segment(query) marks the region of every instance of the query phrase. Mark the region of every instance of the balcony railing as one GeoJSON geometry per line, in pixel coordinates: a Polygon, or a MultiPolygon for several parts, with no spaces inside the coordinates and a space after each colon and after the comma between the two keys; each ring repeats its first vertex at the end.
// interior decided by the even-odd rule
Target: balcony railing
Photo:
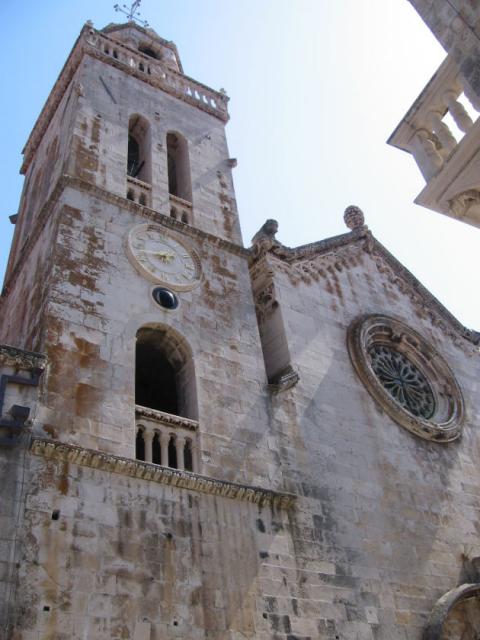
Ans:
{"type": "Polygon", "coordinates": [[[145,206],[151,207],[151,185],[140,180],[127,175],[127,192],[126,197],[130,200],[138,203],[145,206]]]}
{"type": "Polygon", "coordinates": [[[197,439],[198,423],[197,421],[160,411],[136,405],[136,458],[142,460],[165,466],[194,472],[198,471],[198,462],[197,439]]]}
{"type": "Polygon", "coordinates": [[[171,194],[169,195],[170,209],[170,216],[177,220],[178,220],[187,224],[193,224],[192,204],[185,200],[171,194]]]}
{"type": "Polygon", "coordinates": [[[161,62],[108,37],[92,29],[87,38],[88,44],[101,53],[109,56],[119,63],[123,64],[145,76],[146,81],[158,82],[165,90],[215,115],[224,121],[228,121],[228,96],[224,93],[213,90],[169,67],[161,62]]]}
{"type": "Polygon", "coordinates": [[[412,154],[427,183],[425,188],[416,199],[416,203],[457,218],[463,218],[470,223],[480,226],[480,169],[474,157],[478,150],[480,139],[480,121],[477,116],[480,111],[480,100],[463,82],[454,58],[448,55],[437,72],[415,102],[388,141],[388,143],[412,154]]]}

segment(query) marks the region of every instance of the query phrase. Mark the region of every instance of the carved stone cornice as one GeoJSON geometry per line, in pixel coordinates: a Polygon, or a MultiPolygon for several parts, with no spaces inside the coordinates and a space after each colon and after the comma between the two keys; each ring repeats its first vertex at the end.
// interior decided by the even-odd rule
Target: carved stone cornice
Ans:
{"type": "Polygon", "coordinates": [[[39,438],[32,438],[31,451],[34,455],[102,470],[111,473],[116,473],[144,480],[179,487],[177,488],[253,503],[262,506],[272,506],[282,509],[288,509],[292,507],[297,497],[293,494],[278,492],[254,486],[215,479],[198,474],[131,459],[56,441],[39,438]]]}
{"type": "Polygon", "coordinates": [[[254,260],[251,253],[250,270],[253,279],[260,278],[263,270],[277,270],[285,273],[294,286],[301,281],[307,284],[327,276],[328,268],[340,271],[350,268],[349,258],[353,251],[358,254],[366,254],[370,255],[379,271],[404,294],[409,297],[411,301],[434,326],[440,328],[452,341],[456,346],[466,349],[465,341],[478,346],[480,342],[480,333],[465,327],[422,285],[416,277],[393,256],[371,233],[367,227],[360,227],[351,232],[295,248],[282,247],[282,253],[277,253],[274,246],[267,254],[268,260],[263,256],[254,260]]]}
{"type": "Polygon", "coordinates": [[[148,207],[134,202],[126,198],[107,191],[95,185],[65,174],[58,181],[48,200],[39,212],[28,241],[22,249],[22,253],[5,283],[0,300],[0,306],[7,296],[38,238],[49,216],[66,188],[71,187],[90,194],[100,199],[148,220],[156,222],[185,236],[198,239],[202,242],[206,241],[211,245],[235,255],[246,258],[250,257],[250,251],[239,245],[228,241],[163,214],[148,207]]]}
{"type": "Polygon", "coordinates": [[[0,344],[0,365],[12,367],[18,370],[42,370],[46,367],[47,357],[45,354],[27,351],[19,348],[3,344],[0,344]]]}
{"type": "Polygon", "coordinates": [[[198,431],[198,421],[190,419],[180,416],[149,408],[138,405],[135,405],[135,411],[136,415],[163,424],[163,425],[192,431],[198,431]]]}
{"type": "Polygon", "coordinates": [[[168,215],[163,214],[144,205],[139,204],[87,182],[75,177],[64,175],[61,179],[64,188],[69,187],[75,188],[88,193],[105,201],[127,210],[148,220],[151,220],[171,229],[182,233],[182,235],[199,239],[228,252],[239,256],[247,258],[250,254],[249,250],[241,246],[207,232],[175,219],[168,215]]]}

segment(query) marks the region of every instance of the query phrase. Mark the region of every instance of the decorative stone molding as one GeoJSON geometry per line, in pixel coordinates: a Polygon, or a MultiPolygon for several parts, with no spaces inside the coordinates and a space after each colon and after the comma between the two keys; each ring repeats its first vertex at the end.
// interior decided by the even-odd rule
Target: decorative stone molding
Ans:
{"type": "Polygon", "coordinates": [[[7,386],[11,384],[24,386],[37,387],[46,364],[46,356],[42,354],[31,352],[5,345],[0,345],[0,369],[14,369],[8,373],[4,371],[0,375],[0,446],[12,447],[19,443],[26,422],[30,414],[30,407],[13,404],[5,416],[3,412],[7,386]],[[28,371],[29,375],[25,375],[24,371],[28,371]],[[18,375],[21,370],[23,375],[18,375]]]}
{"type": "Polygon", "coordinates": [[[464,404],[462,394],[453,374],[445,360],[419,334],[399,320],[383,315],[366,315],[352,321],[347,333],[348,350],[354,368],[370,394],[392,419],[414,434],[424,439],[439,442],[450,442],[460,437],[464,416],[464,404]]]}
{"type": "Polygon", "coordinates": [[[296,498],[295,494],[282,493],[249,485],[245,485],[216,479],[190,472],[164,467],[157,465],[84,448],[79,446],[33,437],[31,445],[31,452],[36,455],[51,459],[89,467],[112,473],[116,473],[144,480],[178,487],[182,489],[254,503],[262,507],[270,506],[282,509],[290,509],[293,505],[296,498]]]}
{"type": "Polygon", "coordinates": [[[6,297],[23,265],[26,261],[45,224],[66,188],[71,187],[82,191],[144,218],[159,223],[166,227],[180,232],[185,236],[198,239],[202,242],[206,240],[211,245],[235,255],[246,258],[250,257],[250,251],[241,246],[204,231],[147,207],[134,202],[124,197],[114,194],[83,180],[64,174],[58,181],[49,198],[41,210],[34,225],[28,241],[22,249],[22,253],[4,286],[1,297],[6,297]]]}
{"type": "Polygon", "coordinates": [[[136,415],[158,422],[170,427],[183,429],[191,431],[198,431],[198,421],[175,415],[170,414],[165,412],[137,405],[136,404],[135,409],[136,415]]]}
{"type": "Polygon", "coordinates": [[[120,50],[125,50],[132,59],[144,59],[159,68],[164,66],[158,61],[149,59],[144,54],[129,47],[123,43],[108,37],[105,33],[95,30],[87,23],[83,28],[38,118],[23,150],[24,160],[21,169],[22,174],[26,173],[36,150],[58,106],[69,86],[85,54],[96,58],[119,69],[196,107],[211,114],[224,122],[228,121],[229,117],[227,109],[228,97],[220,91],[216,91],[165,65],[163,75],[156,77],[143,73],[136,68],[131,66],[104,53],[98,46],[103,41],[108,42],[120,50]]]}
{"type": "Polygon", "coordinates": [[[472,207],[480,204],[480,190],[476,189],[470,189],[457,195],[452,199],[448,201],[451,213],[457,218],[464,218],[472,207]]]}
{"type": "Polygon", "coordinates": [[[18,370],[36,370],[43,371],[46,365],[47,359],[46,355],[21,349],[0,343],[0,366],[8,366],[18,370]]]}
{"type": "Polygon", "coordinates": [[[347,233],[296,248],[289,248],[282,245],[281,252],[277,252],[273,246],[266,254],[258,254],[251,250],[250,271],[253,279],[259,279],[263,270],[280,271],[286,274],[295,287],[301,282],[308,284],[328,277],[332,270],[340,272],[344,269],[348,269],[366,254],[371,255],[377,268],[401,293],[408,296],[421,315],[448,336],[457,347],[470,354],[472,350],[470,343],[476,346],[480,344],[480,333],[465,327],[419,282],[413,274],[409,271],[378,241],[366,227],[358,227],[347,233]],[[263,259],[264,255],[268,255],[268,262],[263,259]]]}
{"type": "Polygon", "coordinates": [[[445,593],[435,604],[432,610],[426,627],[423,636],[423,640],[441,640],[443,627],[449,614],[455,606],[467,600],[475,598],[478,600],[480,599],[480,583],[474,583],[472,584],[463,584],[445,593]]]}
{"type": "Polygon", "coordinates": [[[350,205],[345,209],[344,214],[344,221],[347,227],[352,230],[363,227],[365,223],[364,215],[362,211],[358,206],[354,205],[350,205]]]}

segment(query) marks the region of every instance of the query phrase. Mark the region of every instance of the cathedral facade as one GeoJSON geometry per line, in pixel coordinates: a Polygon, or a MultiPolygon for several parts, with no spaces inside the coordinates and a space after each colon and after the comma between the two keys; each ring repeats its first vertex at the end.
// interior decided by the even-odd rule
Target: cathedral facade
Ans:
{"type": "MultiPolygon", "coordinates": [[[[357,206],[345,209],[345,234],[292,249],[276,240],[277,222],[268,219],[246,249],[242,241],[224,128],[228,118],[228,98],[184,74],[177,48],[151,30],[130,22],[98,30],[89,22],[83,28],[27,142],[22,169],[25,179],[0,306],[0,471],[2,482],[0,546],[0,627],[6,640],[248,640],[409,640],[451,638],[474,640],[480,632],[479,456],[478,420],[479,334],[463,327],[373,236],[357,206]]],[[[459,53],[449,54],[457,67],[441,107],[430,108],[412,108],[390,141],[413,154],[427,180],[427,207],[477,224],[473,177],[464,180],[446,197],[438,186],[473,143],[476,123],[465,120],[458,96],[476,91],[458,66],[459,53]],[[448,108],[465,126],[465,140],[450,148],[443,118],[448,108]]]]}

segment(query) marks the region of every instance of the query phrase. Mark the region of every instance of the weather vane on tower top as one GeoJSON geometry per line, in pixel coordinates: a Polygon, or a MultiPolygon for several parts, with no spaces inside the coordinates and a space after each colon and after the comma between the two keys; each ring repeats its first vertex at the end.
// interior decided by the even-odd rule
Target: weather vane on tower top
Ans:
{"type": "Polygon", "coordinates": [[[147,21],[140,18],[140,13],[138,10],[141,4],[141,0],[134,0],[129,8],[125,3],[121,7],[118,3],[114,5],[114,9],[123,13],[127,16],[128,20],[132,20],[136,21],[144,27],[148,27],[149,25],[147,21]]]}

